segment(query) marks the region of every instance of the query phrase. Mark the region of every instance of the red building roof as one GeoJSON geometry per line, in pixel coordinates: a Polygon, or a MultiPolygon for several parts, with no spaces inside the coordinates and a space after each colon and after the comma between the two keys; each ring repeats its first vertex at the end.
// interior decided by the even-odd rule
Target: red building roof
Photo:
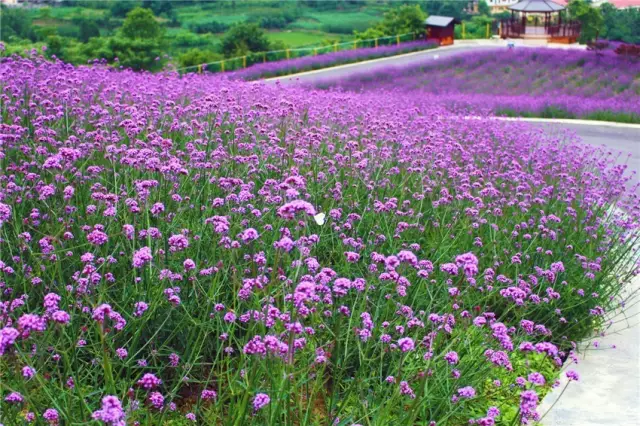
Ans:
{"type": "Polygon", "coordinates": [[[636,7],[640,7],[640,0],[609,0],[608,2],[614,5],[615,7],[620,8],[636,7]]]}
{"type": "MultiPolygon", "coordinates": [[[[640,0],[609,0],[601,2],[596,1],[596,6],[604,3],[609,3],[617,8],[640,7],[640,0]]],[[[555,2],[566,6],[569,2],[569,0],[552,0],[555,2]]]]}

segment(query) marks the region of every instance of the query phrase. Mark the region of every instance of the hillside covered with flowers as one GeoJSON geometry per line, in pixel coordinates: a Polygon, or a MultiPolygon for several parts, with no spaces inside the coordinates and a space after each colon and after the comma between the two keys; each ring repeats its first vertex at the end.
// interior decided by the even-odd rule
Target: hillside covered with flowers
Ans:
{"type": "Polygon", "coordinates": [[[628,297],[624,287],[638,271],[638,197],[616,155],[581,143],[570,136],[548,137],[521,124],[482,120],[459,120],[421,96],[389,97],[374,91],[360,94],[234,81],[215,76],[138,73],[13,57],[0,61],[0,421],[5,425],[98,422],[108,425],[155,424],[270,425],[457,425],[530,424],[540,417],[536,406],[561,373],[577,381],[577,373],[559,369],[576,356],[576,343],[606,329],[614,310],[628,297]]]}

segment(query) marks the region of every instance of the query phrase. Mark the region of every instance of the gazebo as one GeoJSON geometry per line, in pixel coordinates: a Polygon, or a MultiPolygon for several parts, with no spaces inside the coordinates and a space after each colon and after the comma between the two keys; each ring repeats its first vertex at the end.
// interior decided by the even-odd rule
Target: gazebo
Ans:
{"type": "Polygon", "coordinates": [[[502,38],[520,38],[547,39],[547,41],[565,43],[573,43],[577,41],[580,33],[580,24],[576,21],[563,20],[563,13],[565,7],[550,0],[522,0],[508,8],[511,12],[511,18],[501,21],[501,34],[502,38]],[[533,23],[531,23],[528,17],[533,17],[533,23]]]}

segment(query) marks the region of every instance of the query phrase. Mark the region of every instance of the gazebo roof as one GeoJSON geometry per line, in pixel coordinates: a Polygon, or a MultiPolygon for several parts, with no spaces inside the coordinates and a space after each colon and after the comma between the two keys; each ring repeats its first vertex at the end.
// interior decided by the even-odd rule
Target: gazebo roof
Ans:
{"type": "Polygon", "coordinates": [[[550,0],[522,0],[516,4],[509,7],[510,11],[511,10],[522,12],[542,13],[545,12],[557,12],[565,9],[565,7],[561,5],[550,0]]]}

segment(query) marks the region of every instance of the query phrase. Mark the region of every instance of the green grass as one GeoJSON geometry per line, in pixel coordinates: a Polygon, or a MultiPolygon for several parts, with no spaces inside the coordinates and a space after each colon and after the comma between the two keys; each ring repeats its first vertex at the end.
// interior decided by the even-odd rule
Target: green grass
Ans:
{"type": "Polygon", "coordinates": [[[328,40],[337,41],[341,41],[353,38],[352,37],[339,34],[331,34],[314,32],[298,31],[289,31],[275,31],[267,33],[268,39],[273,42],[278,41],[285,43],[288,46],[293,48],[297,47],[313,45],[319,45],[324,41],[328,40]]]}
{"type": "MultiPolygon", "coordinates": [[[[306,14],[306,17],[315,20],[314,25],[308,26],[317,26],[317,29],[328,32],[334,32],[338,33],[351,34],[354,30],[359,31],[363,31],[382,19],[381,15],[375,12],[362,11],[354,12],[335,12],[315,12],[306,14]]],[[[295,26],[295,21],[291,26],[295,26]]]]}
{"type": "Polygon", "coordinates": [[[45,17],[49,17],[64,20],[70,20],[76,17],[94,18],[95,19],[103,18],[109,11],[105,9],[92,9],[81,7],[73,7],[62,6],[58,7],[49,7],[29,9],[29,12],[34,19],[45,17]]]}
{"type": "Polygon", "coordinates": [[[207,11],[190,11],[186,13],[178,9],[177,13],[178,19],[183,27],[187,28],[193,25],[202,24],[214,21],[229,25],[246,21],[248,15],[244,13],[232,14],[214,13],[207,11]]]}

